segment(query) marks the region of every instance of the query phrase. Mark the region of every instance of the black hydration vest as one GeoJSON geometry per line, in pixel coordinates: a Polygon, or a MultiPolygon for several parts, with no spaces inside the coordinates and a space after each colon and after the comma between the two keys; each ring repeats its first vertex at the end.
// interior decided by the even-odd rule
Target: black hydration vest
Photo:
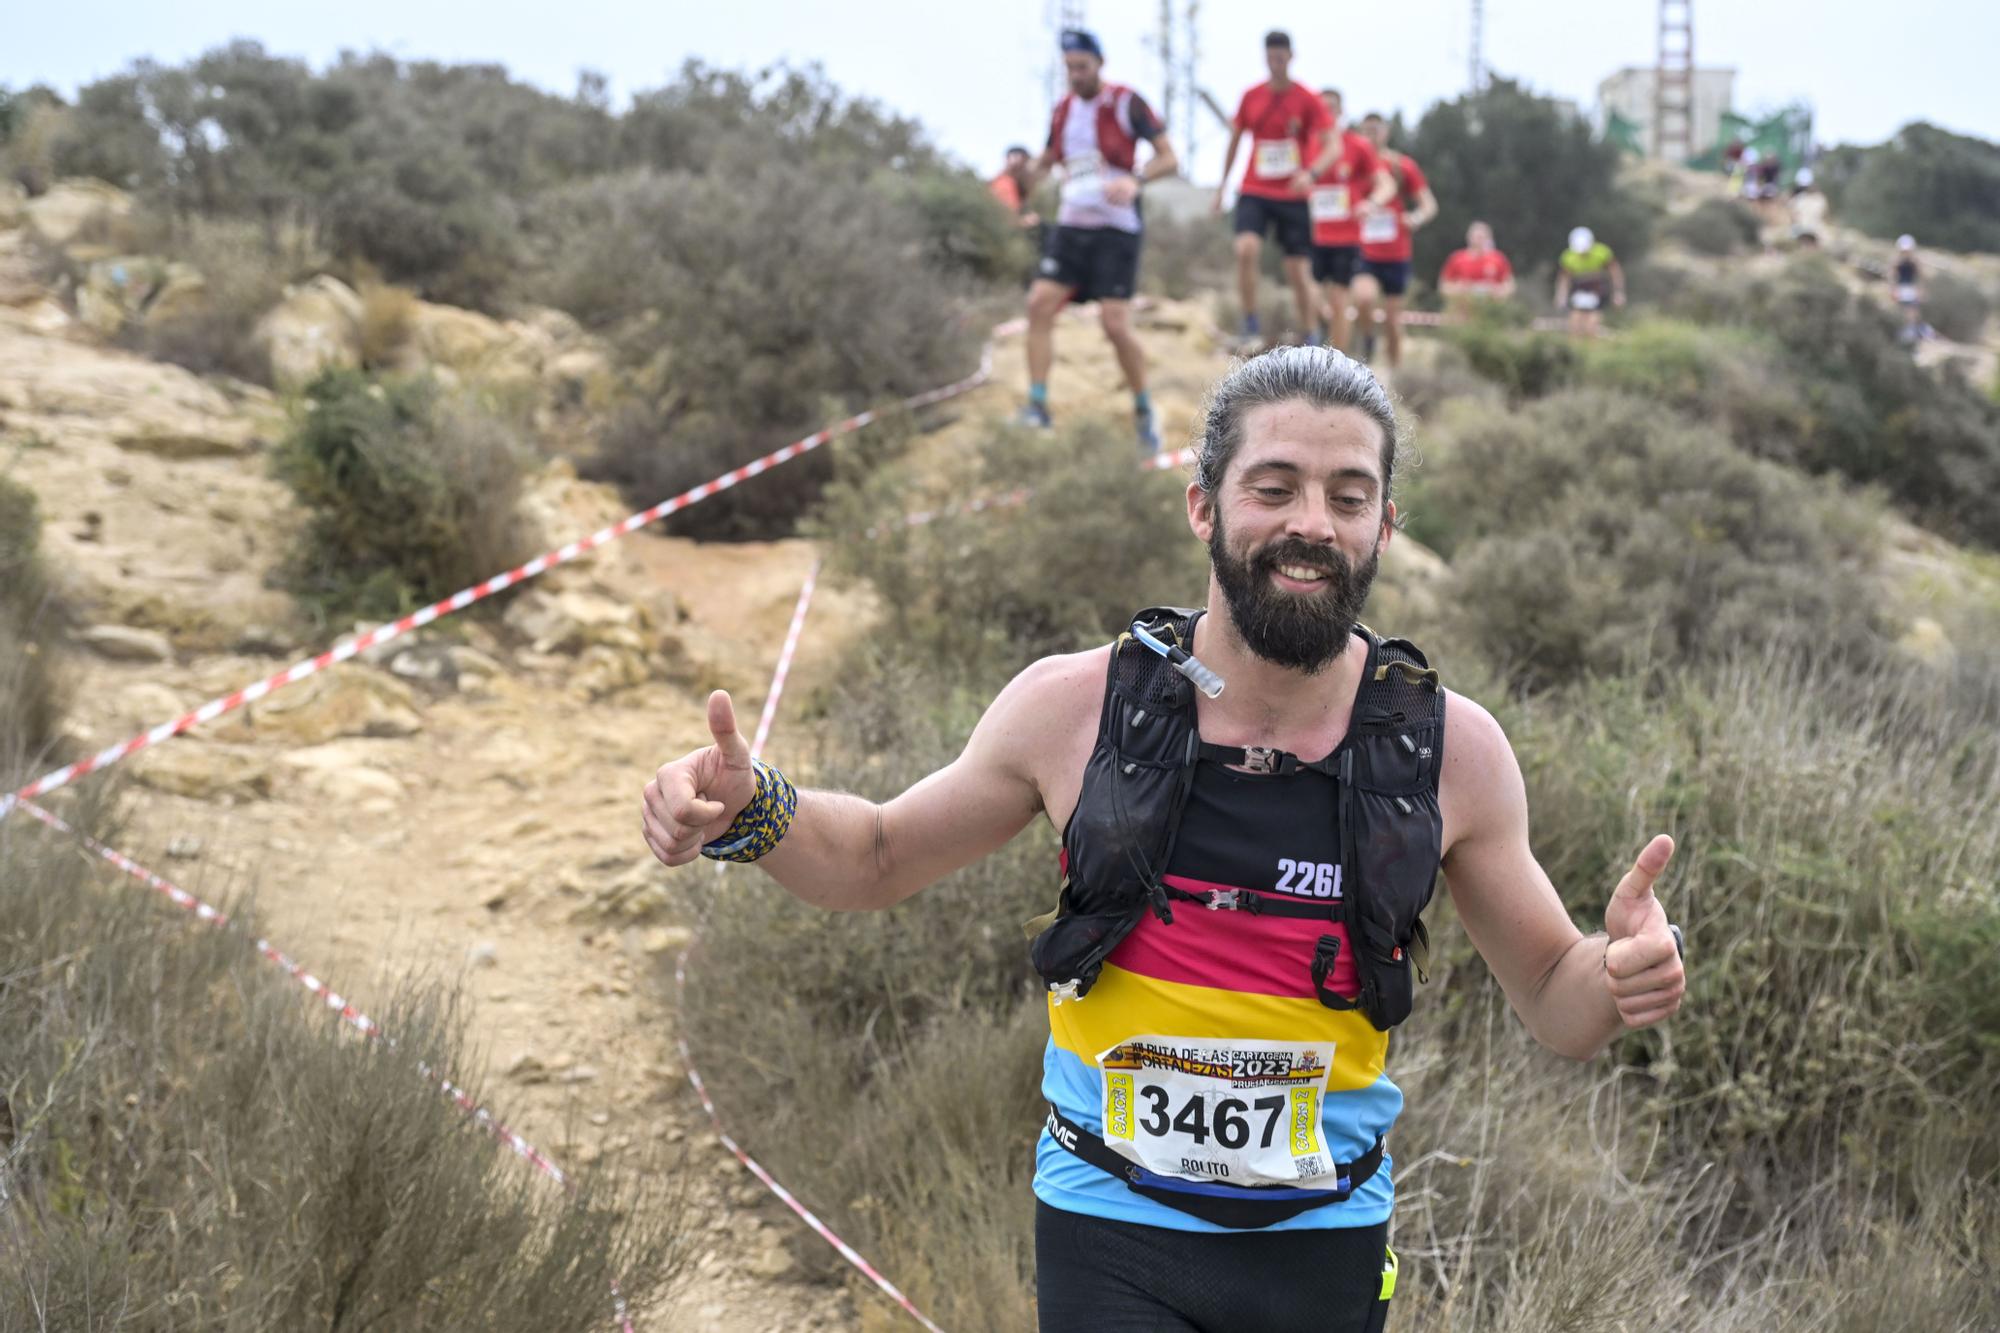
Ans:
{"type": "MultiPolygon", "coordinates": [[[[1381,639],[1361,627],[1369,649],[1347,736],[1331,754],[1310,764],[1282,750],[1211,745],[1198,736],[1194,687],[1165,660],[1127,633],[1113,648],[1097,737],[1065,835],[1066,873],[1056,912],[1032,940],[1032,963],[1057,1001],[1086,996],[1107,958],[1148,909],[1170,925],[1176,904],[1340,921],[1352,946],[1360,993],[1353,1000],[1333,992],[1329,983],[1341,938],[1324,935],[1311,965],[1316,995],[1330,1009],[1360,1008],[1377,1029],[1386,1031],[1409,1016],[1413,999],[1413,951],[1428,949],[1421,913],[1431,897],[1441,857],[1442,825],[1438,794],[1443,745],[1445,694],[1423,655],[1407,641],[1381,639]],[[1206,762],[1283,775],[1310,768],[1335,779],[1343,893],[1336,904],[1292,901],[1246,892],[1189,893],[1162,883],[1197,765],[1206,762]]],[[[1134,619],[1171,643],[1189,648],[1200,611],[1152,607],[1134,619]]]]}

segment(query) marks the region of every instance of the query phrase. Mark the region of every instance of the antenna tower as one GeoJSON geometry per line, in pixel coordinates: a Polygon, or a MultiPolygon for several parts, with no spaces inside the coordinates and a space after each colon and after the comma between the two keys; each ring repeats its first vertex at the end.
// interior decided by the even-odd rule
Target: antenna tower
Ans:
{"type": "Polygon", "coordinates": [[[1054,53],[1046,75],[1045,104],[1052,105],[1067,89],[1066,75],[1060,49],[1060,35],[1066,30],[1085,27],[1085,16],[1083,0],[1045,0],[1045,17],[1050,37],[1049,47],[1054,53]]]}
{"type": "Polygon", "coordinates": [[[1485,64],[1483,58],[1483,0],[1471,0],[1469,47],[1469,92],[1476,94],[1485,86],[1485,64]]]}
{"type": "Polygon", "coordinates": [[[1692,31],[1692,0],[1660,0],[1652,150],[1655,157],[1674,162],[1685,162],[1693,153],[1694,61],[1692,31]]]}

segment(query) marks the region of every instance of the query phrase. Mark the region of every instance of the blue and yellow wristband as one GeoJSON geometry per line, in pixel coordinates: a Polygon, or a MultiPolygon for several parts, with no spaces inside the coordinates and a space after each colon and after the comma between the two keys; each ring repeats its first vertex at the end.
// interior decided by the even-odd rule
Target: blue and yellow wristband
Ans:
{"type": "Polygon", "coordinates": [[[754,862],[773,850],[788,831],[797,809],[797,790],[780,771],[758,759],[752,759],[757,785],[756,794],[735,818],[724,834],[701,848],[702,855],[714,860],[743,863],[754,862]]]}

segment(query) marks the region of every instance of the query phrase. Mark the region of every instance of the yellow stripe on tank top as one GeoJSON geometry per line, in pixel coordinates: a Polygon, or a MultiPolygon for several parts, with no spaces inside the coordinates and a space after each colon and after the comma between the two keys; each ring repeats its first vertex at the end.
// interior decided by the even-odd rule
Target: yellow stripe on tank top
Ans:
{"type": "Polygon", "coordinates": [[[1357,1011],[1333,1011],[1314,998],[1254,994],[1149,978],[1106,964],[1086,997],[1049,1006],[1051,1032],[1054,1042],[1092,1067],[1100,1053],[1138,1035],[1335,1043],[1335,1054],[1327,1086],[1332,1091],[1366,1088],[1382,1076],[1388,1038],[1357,1011]]]}

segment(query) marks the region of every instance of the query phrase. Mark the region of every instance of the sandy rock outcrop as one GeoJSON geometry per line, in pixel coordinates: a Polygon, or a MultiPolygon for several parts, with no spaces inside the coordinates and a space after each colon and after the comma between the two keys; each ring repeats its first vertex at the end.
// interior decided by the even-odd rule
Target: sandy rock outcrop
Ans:
{"type": "Polygon", "coordinates": [[[362,360],[362,301],[351,287],[324,273],[288,290],[285,298],[259,321],[255,336],[269,358],[273,383],[282,390],[299,388],[327,368],[359,368],[362,360]]]}
{"type": "Polygon", "coordinates": [[[45,193],[25,202],[23,206],[28,227],[42,243],[75,253],[87,253],[90,247],[121,249],[121,242],[129,242],[134,201],[128,193],[102,181],[89,178],[70,178],[58,182],[45,193]]]}
{"type": "Polygon", "coordinates": [[[317,746],[337,739],[403,737],[416,733],[423,726],[413,692],[401,680],[368,666],[350,663],[328,669],[250,705],[250,724],[254,735],[298,747],[317,746]]]}

